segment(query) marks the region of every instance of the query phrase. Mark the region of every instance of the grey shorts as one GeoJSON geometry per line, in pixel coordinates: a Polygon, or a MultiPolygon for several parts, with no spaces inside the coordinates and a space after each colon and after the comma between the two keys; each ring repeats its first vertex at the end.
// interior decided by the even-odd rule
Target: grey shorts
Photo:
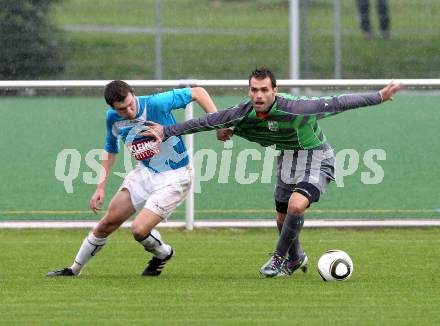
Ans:
{"type": "Polygon", "coordinates": [[[331,146],[327,143],[317,148],[309,150],[289,151],[282,151],[277,161],[277,179],[274,193],[275,201],[283,203],[287,203],[290,197],[295,190],[295,186],[301,182],[309,183],[318,189],[320,194],[324,193],[327,186],[330,181],[334,180],[335,162],[334,152],[331,146]]]}

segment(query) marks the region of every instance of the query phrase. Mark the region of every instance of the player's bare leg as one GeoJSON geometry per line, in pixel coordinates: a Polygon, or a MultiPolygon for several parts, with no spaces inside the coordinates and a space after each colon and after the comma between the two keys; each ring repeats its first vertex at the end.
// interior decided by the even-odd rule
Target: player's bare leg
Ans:
{"type": "Polygon", "coordinates": [[[144,246],[145,250],[151,252],[154,256],[149,262],[142,275],[145,276],[156,276],[160,275],[166,263],[172,258],[174,251],[172,247],[161,240],[161,235],[154,227],[162,221],[162,217],[153,212],[147,208],[143,208],[132,223],[132,232],[135,239],[144,246]]]}
{"type": "Polygon", "coordinates": [[[58,271],[50,272],[46,276],[78,276],[88,261],[100,251],[105,244],[109,235],[114,231],[136,211],[131,203],[130,194],[127,189],[123,189],[117,192],[111,201],[107,212],[84,240],[71,266],[58,271]]]}
{"type": "Polygon", "coordinates": [[[130,192],[125,188],[116,193],[116,194],[111,201],[107,212],[94,228],[92,232],[96,238],[106,238],[113,232],[120,227],[120,225],[128,219],[136,211],[131,202],[130,192]]]}

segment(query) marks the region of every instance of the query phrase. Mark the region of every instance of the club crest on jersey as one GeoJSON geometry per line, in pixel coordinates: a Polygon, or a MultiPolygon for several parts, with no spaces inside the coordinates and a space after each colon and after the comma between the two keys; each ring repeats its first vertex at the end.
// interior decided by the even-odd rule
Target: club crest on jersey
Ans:
{"type": "Polygon", "coordinates": [[[268,121],[268,129],[271,131],[279,131],[278,121],[268,121]]]}

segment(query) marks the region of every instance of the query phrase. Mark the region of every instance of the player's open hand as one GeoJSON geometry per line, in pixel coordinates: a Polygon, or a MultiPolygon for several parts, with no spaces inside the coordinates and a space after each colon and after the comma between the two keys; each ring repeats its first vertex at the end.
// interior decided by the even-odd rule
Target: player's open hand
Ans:
{"type": "Polygon", "coordinates": [[[217,139],[221,141],[227,141],[231,139],[233,135],[233,129],[229,128],[225,128],[223,129],[217,129],[216,134],[217,132],[217,139]]]}
{"type": "Polygon", "coordinates": [[[164,138],[164,128],[161,124],[150,121],[147,121],[147,122],[144,129],[137,133],[139,134],[139,135],[147,137],[152,137],[156,139],[156,141],[161,142],[164,138]]]}
{"type": "Polygon", "coordinates": [[[384,102],[390,100],[392,101],[393,99],[394,94],[396,93],[403,88],[403,84],[404,83],[391,81],[389,84],[379,91],[379,92],[381,95],[384,102]]]}
{"type": "Polygon", "coordinates": [[[102,189],[97,189],[90,199],[89,206],[92,211],[96,214],[101,210],[103,202],[105,195],[105,191],[102,189]]]}

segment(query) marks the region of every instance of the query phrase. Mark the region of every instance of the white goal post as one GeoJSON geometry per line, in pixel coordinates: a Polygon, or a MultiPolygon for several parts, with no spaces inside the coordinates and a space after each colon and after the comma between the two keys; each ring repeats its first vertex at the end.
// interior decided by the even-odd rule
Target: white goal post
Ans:
{"type": "MultiPolygon", "coordinates": [[[[331,88],[354,89],[379,89],[389,83],[391,79],[320,79],[318,80],[277,80],[277,87],[320,89],[331,88]]],[[[112,80],[30,80],[26,81],[20,80],[15,81],[0,81],[0,89],[4,90],[29,89],[78,89],[102,88],[112,80]]],[[[207,80],[183,79],[181,80],[126,80],[127,83],[134,87],[159,88],[177,88],[190,86],[193,87],[197,86],[211,88],[227,88],[248,87],[248,80],[207,80]]],[[[396,79],[395,82],[402,82],[408,90],[440,90],[440,79],[396,79]]],[[[179,226],[184,226],[191,231],[197,224],[194,220],[194,191],[191,191],[186,201],[185,218],[185,222],[170,223],[179,226]]],[[[213,226],[220,224],[225,227],[243,226],[245,227],[259,226],[268,226],[268,221],[226,221],[222,223],[218,221],[212,223],[213,226]]],[[[409,223],[402,221],[400,226],[415,226],[440,225],[440,221],[431,221],[421,220],[420,223],[409,223]]],[[[188,154],[191,161],[193,156],[193,135],[186,135],[185,141],[188,148],[188,154]]],[[[185,116],[186,121],[194,116],[191,103],[187,108],[185,116]]],[[[337,221],[337,226],[354,226],[353,220],[337,221]]],[[[364,226],[381,226],[380,221],[372,221],[364,226]]],[[[384,223],[385,226],[396,225],[400,225],[397,219],[395,224],[384,223]]],[[[206,221],[201,221],[200,226],[209,226],[206,221]]],[[[330,220],[325,226],[333,226],[330,220]]],[[[271,220],[270,225],[276,225],[271,220]]],[[[366,223],[361,221],[360,226],[366,223]]]]}

